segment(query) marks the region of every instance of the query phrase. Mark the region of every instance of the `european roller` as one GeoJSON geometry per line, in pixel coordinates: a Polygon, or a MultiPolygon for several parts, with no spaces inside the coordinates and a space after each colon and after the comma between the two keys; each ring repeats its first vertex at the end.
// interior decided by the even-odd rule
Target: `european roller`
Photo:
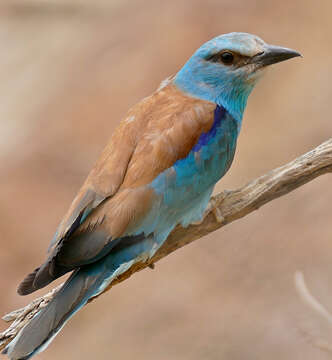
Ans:
{"type": "Polygon", "coordinates": [[[154,255],[177,224],[186,226],[201,219],[216,183],[228,170],[232,164],[247,98],[267,66],[301,55],[296,51],[282,47],[269,45],[257,36],[245,33],[229,33],[215,38],[202,45],[189,59],[177,74],[163,82],[153,94],[132,107],[118,126],[101,156],[88,176],[58,228],[49,250],[49,255],[45,262],[26,277],[18,287],[18,294],[25,295],[44,287],[54,280],[69,272],[72,274],[52,301],[33,318],[6,347],[4,351],[12,360],[28,359],[45,349],[69,319],[91,299],[104,291],[114,279],[138,262],[146,262],[154,255]]]}

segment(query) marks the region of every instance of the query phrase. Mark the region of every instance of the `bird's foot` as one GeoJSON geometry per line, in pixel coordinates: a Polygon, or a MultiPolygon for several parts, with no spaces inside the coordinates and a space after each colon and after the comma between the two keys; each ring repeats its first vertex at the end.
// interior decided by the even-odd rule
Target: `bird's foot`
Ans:
{"type": "Polygon", "coordinates": [[[192,223],[192,225],[201,225],[210,212],[212,212],[215,218],[218,223],[223,223],[225,219],[220,210],[218,206],[226,197],[231,191],[225,190],[224,191],[221,197],[219,194],[218,203],[217,200],[213,197],[212,196],[207,207],[203,215],[201,220],[192,223]]]}
{"type": "MultiPolygon", "coordinates": [[[[206,215],[210,212],[212,212],[217,222],[221,224],[225,219],[220,210],[218,206],[218,203],[220,203],[220,200],[217,202],[213,196],[210,200],[206,213],[206,215]]],[[[223,200],[226,195],[227,194],[225,194],[222,200],[223,200]]]]}
{"type": "Polygon", "coordinates": [[[149,268],[153,270],[154,268],[155,270],[155,264],[154,263],[150,263],[148,266],[149,268]]]}

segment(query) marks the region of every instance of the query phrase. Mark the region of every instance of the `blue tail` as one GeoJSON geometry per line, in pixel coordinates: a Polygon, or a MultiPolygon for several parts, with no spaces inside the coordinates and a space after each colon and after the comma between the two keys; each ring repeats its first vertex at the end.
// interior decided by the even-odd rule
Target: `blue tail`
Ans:
{"type": "Polygon", "coordinates": [[[40,310],[37,314],[19,333],[15,338],[5,349],[3,353],[7,354],[11,360],[28,359],[45,349],[69,319],[73,315],[82,307],[86,304],[90,297],[98,291],[99,285],[102,280],[103,274],[94,276],[90,276],[86,271],[78,270],[71,276],[61,289],[46,307],[40,310]]]}
{"type": "Polygon", "coordinates": [[[41,309],[35,316],[18,334],[7,346],[3,352],[12,360],[24,360],[29,359],[46,348],[63,327],[69,319],[91,299],[100,293],[118,276],[126,271],[135,263],[139,261],[145,261],[151,255],[150,251],[153,243],[149,238],[129,244],[124,243],[119,248],[102,259],[90,265],[88,265],[76,270],[46,307],[41,309]]]}

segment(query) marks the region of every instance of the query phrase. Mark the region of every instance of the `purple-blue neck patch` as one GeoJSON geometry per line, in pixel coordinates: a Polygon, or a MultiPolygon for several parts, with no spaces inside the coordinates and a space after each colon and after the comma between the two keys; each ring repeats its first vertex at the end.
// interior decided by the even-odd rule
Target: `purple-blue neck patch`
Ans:
{"type": "Polygon", "coordinates": [[[222,122],[225,117],[226,112],[225,108],[219,105],[217,105],[214,111],[214,120],[213,124],[211,128],[208,132],[204,133],[202,133],[197,142],[193,148],[192,151],[196,152],[200,150],[203,146],[207,145],[210,140],[216,135],[217,131],[217,130],[220,126],[222,122]]]}

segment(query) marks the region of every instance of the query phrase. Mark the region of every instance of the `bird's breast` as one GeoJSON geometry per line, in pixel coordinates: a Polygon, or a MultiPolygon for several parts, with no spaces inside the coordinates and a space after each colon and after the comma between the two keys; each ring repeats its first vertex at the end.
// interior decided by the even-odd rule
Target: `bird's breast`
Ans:
{"type": "Polygon", "coordinates": [[[158,220],[157,223],[173,224],[180,223],[186,226],[191,223],[200,219],[208,203],[215,184],[228,170],[232,162],[235,152],[237,136],[238,134],[236,121],[229,115],[225,109],[217,106],[214,115],[214,121],[213,125],[208,132],[202,133],[197,142],[186,157],[178,161],[170,168],[159,175],[150,185],[160,199],[156,212],[158,220]]]}
{"type": "Polygon", "coordinates": [[[212,126],[209,131],[201,134],[193,148],[186,157],[175,162],[173,166],[161,173],[151,184],[156,193],[163,196],[163,202],[171,206],[178,203],[189,202],[207,190],[217,182],[228,170],[232,162],[235,151],[238,132],[236,122],[226,110],[220,106],[216,106],[214,113],[214,121],[212,126]]]}

